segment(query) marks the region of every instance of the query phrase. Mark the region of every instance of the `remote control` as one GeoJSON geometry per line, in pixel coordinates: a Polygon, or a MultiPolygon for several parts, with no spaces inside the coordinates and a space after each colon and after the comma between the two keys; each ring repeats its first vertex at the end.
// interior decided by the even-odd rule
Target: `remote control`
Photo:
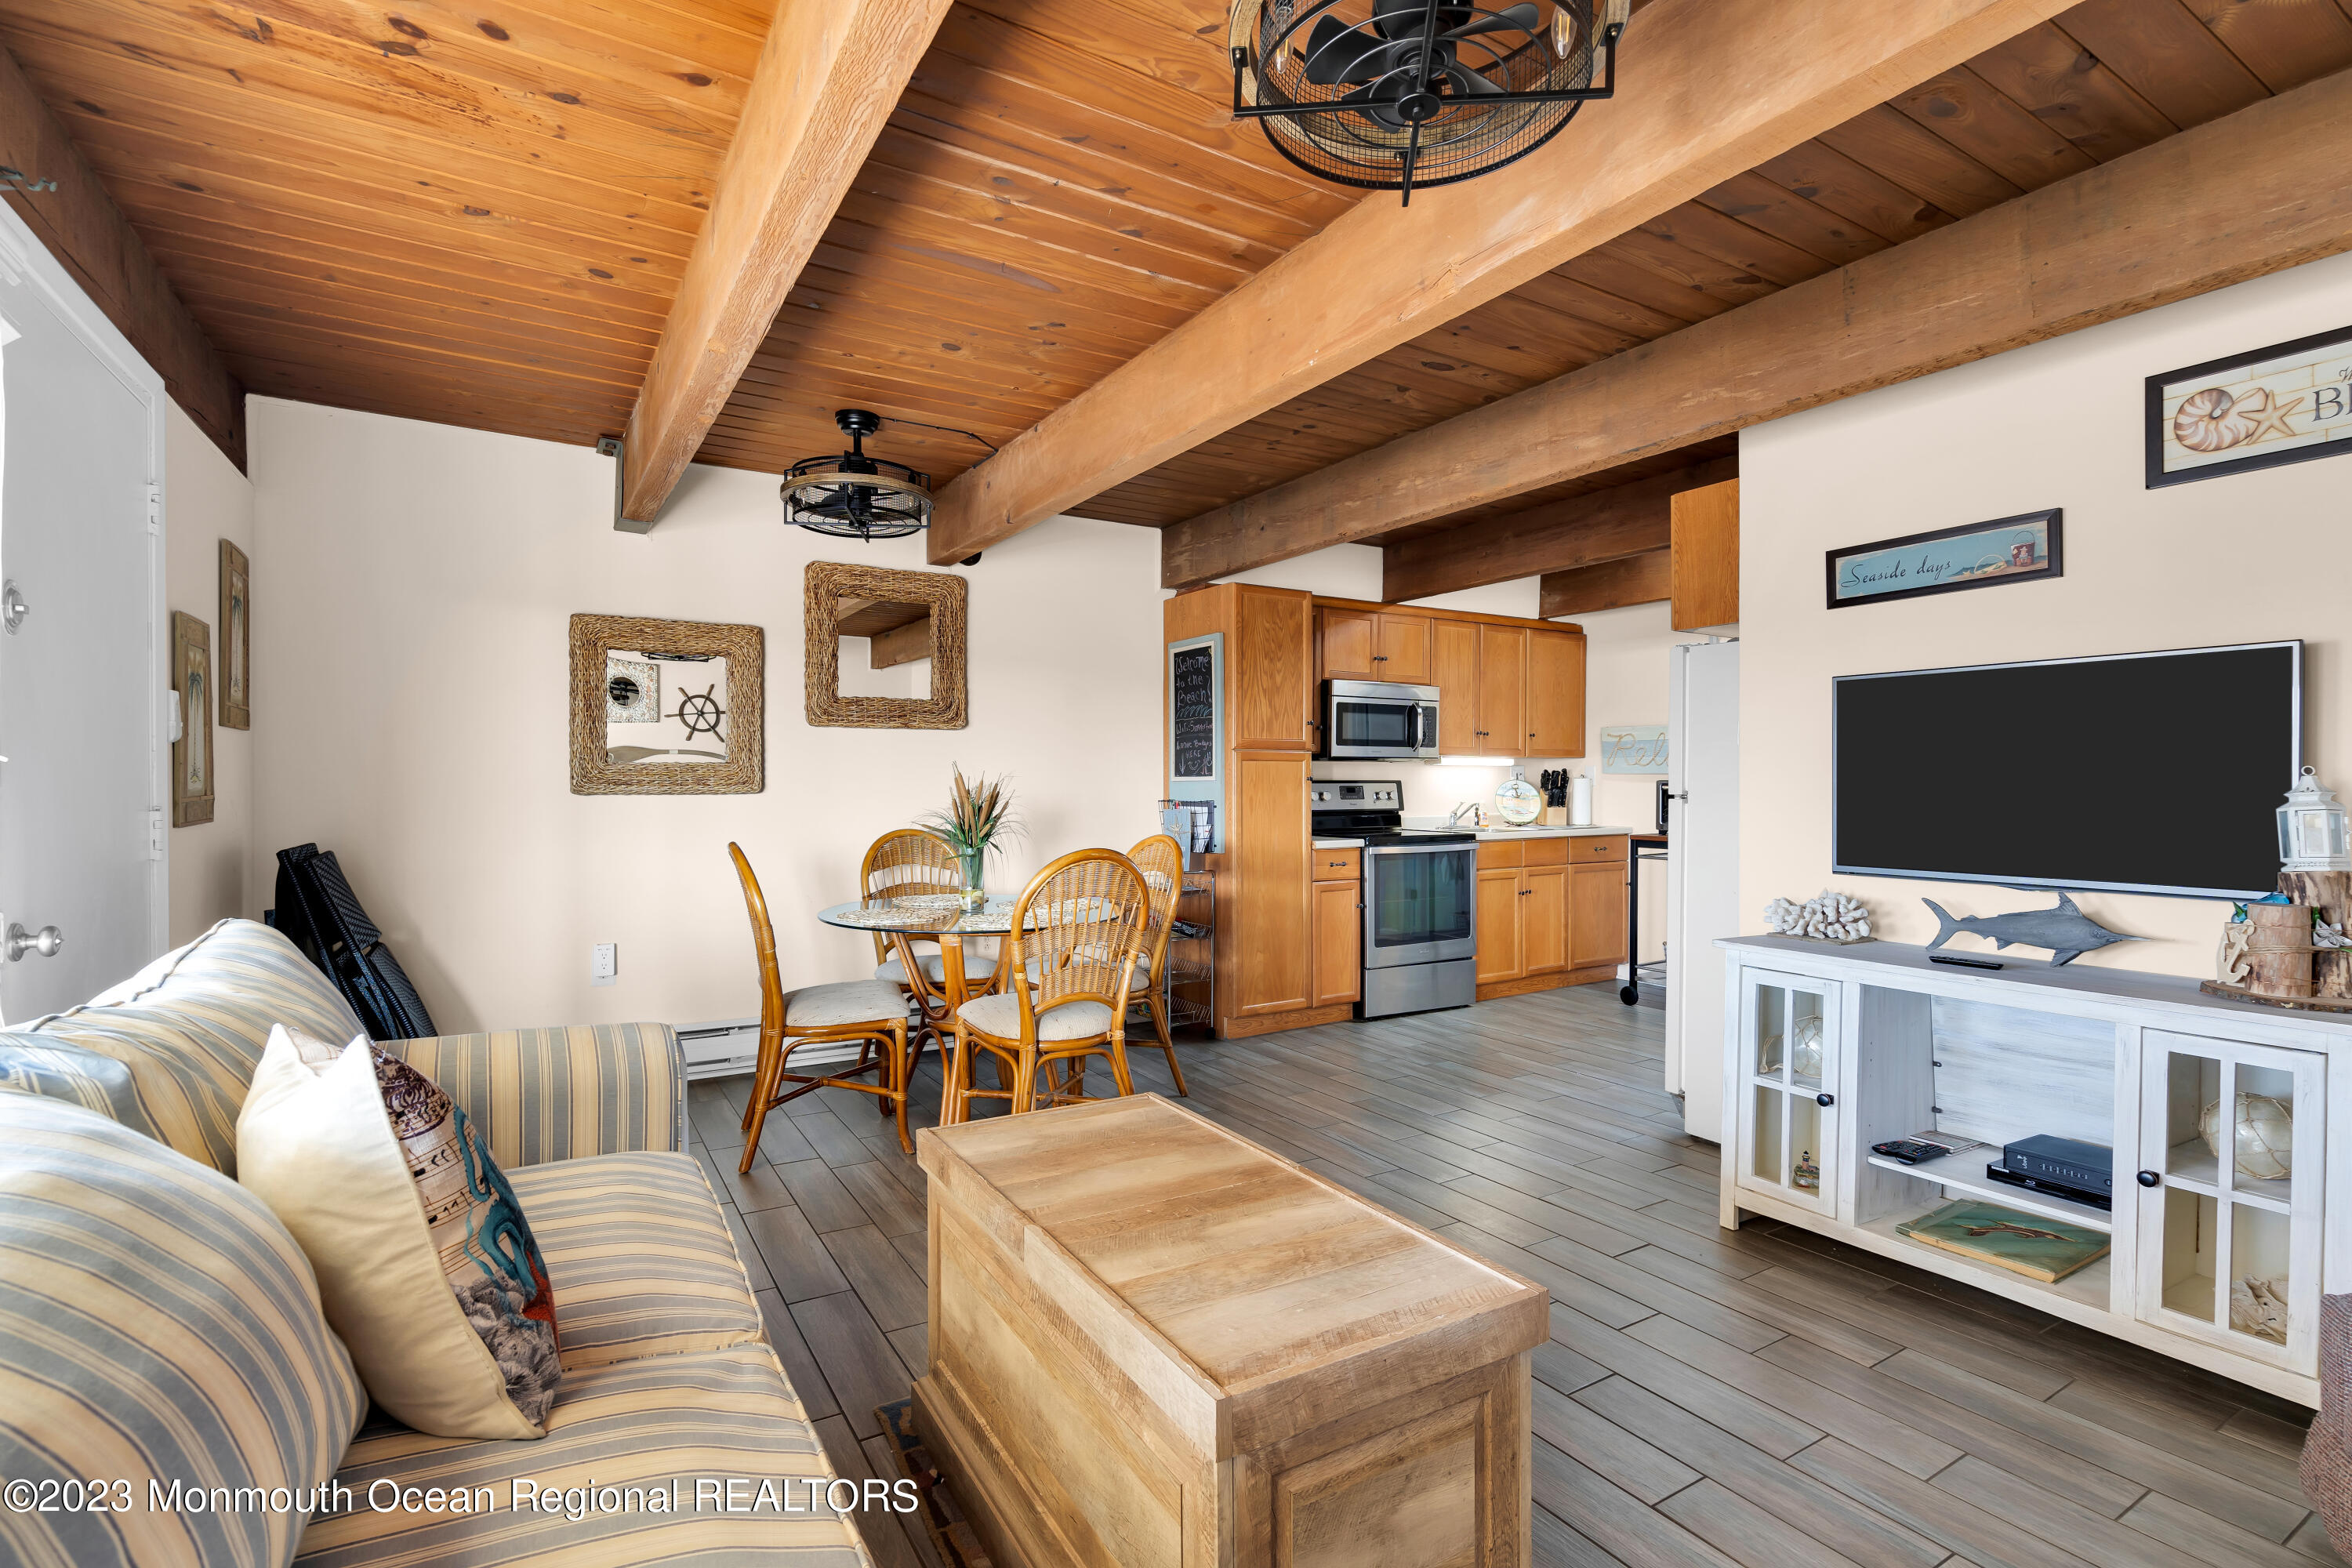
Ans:
{"type": "Polygon", "coordinates": [[[1933,953],[1929,955],[1931,963],[1944,964],[1993,970],[2005,968],[2004,963],[1941,953],[1933,953]]]}
{"type": "Polygon", "coordinates": [[[1872,1152],[1895,1160],[1906,1165],[1915,1165],[1923,1162],[1945,1157],[1954,1152],[1946,1147],[1912,1140],[1896,1140],[1872,1145],[1872,1152]]]}

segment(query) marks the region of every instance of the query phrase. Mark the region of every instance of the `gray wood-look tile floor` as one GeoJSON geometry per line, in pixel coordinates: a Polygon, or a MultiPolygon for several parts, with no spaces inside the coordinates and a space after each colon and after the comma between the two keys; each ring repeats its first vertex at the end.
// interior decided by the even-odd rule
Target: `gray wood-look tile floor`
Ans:
{"type": "MultiPolygon", "coordinates": [[[[1929,1273],[1765,1221],[1727,1233],[1716,1225],[1717,1150],[1680,1132],[1677,1105],[1660,1090],[1660,1015],[1599,984],[1399,1019],[1344,1024],[1242,1041],[1181,1045],[1194,1110],[1549,1288],[1552,1335],[1534,1362],[1535,1562],[1541,1564],[1776,1568],[2343,1568],[2295,1480],[2308,1411],[1929,1273]]],[[[863,1095],[821,1090],[771,1116],[750,1175],[738,1175],[747,1078],[691,1086],[692,1133],[752,1272],[772,1339],[842,1473],[895,1475],[872,1410],[902,1395],[927,1363],[923,1177],[863,1095]]],[[[938,1565],[919,1528],[870,1543],[882,1568],[938,1565]]],[[[1172,1090],[1160,1051],[1131,1057],[1139,1088],[1172,1090]]],[[[939,1072],[927,1054],[913,1121],[936,1121],[939,1072]]]]}

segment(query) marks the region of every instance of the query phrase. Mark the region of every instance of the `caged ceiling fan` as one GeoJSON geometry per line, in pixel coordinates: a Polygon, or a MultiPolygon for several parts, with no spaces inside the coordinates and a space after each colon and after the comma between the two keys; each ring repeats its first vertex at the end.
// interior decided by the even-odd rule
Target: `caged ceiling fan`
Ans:
{"type": "Polygon", "coordinates": [[[1555,136],[1583,102],[1613,96],[1616,52],[1633,0],[1525,0],[1496,9],[1448,0],[1234,0],[1229,38],[1235,117],[1260,119],[1275,149],[1308,173],[1340,184],[1401,191],[1406,205],[1414,188],[1464,181],[1510,163],[1555,136]]]}
{"type": "MultiPolygon", "coordinates": [[[[934,503],[929,475],[906,466],[864,454],[863,439],[878,432],[884,421],[876,413],[859,409],[838,409],[834,422],[852,441],[851,452],[802,459],[785,472],[781,488],[785,523],[825,535],[870,541],[901,538],[924,530],[931,516],[934,503]]],[[[893,425],[909,425],[961,436],[996,453],[995,445],[971,432],[894,417],[893,425]]]]}

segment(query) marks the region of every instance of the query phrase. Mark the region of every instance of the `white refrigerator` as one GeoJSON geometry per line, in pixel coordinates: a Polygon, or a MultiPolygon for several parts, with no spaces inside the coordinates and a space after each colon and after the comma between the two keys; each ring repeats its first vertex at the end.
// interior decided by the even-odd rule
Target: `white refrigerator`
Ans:
{"type": "Polygon", "coordinates": [[[1722,1091],[1725,1028],[1724,965],[1713,942],[1738,933],[1738,646],[1736,640],[1678,645],[1670,651],[1665,1005],[1664,1087],[1683,1098],[1685,1131],[1692,1135],[1727,1144],[1722,1091]]]}

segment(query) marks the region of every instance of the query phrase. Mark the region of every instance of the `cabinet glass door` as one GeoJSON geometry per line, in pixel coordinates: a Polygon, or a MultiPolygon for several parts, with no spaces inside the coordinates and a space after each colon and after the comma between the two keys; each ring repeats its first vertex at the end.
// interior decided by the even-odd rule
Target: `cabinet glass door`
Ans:
{"type": "Polygon", "coordinates": [[[2139,1316],[2147,1321],[2304,1373],[2315,1374],[2325,1133],[2325,1058],[2320,1054],[2150,1031],[2145,1037],[2141,1129],[2139,1316]]]}
{"type": "Polygon", "coordinates": [[[1736,1079],[1741,1146],[1736,1151],[1738,1186],[1829,1212],[1833,1209],[1834,1098],[1838,988],[1835,984],[1748,971],[1743,973],[1739,1032],[1740,1070],[1736,1079]]]}

